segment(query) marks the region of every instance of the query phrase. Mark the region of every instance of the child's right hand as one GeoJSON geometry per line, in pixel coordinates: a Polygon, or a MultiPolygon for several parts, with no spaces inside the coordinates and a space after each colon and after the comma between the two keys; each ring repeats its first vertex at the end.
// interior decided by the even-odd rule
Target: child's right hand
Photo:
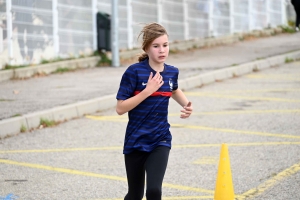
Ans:
{"type": "Polygon", "coordinates": [[[147,85],[145,89],[146,90],[150,93],[150,95],[157,91],[163,84],[164,82],[163,83],[163,78],[158,71],[153,77],[153,73],[151,71],[148,79],[147,85]]]}

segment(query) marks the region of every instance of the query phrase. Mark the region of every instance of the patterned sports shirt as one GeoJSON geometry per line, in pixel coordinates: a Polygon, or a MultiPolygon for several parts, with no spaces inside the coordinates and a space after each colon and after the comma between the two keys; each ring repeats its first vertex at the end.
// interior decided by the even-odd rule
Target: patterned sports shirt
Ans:
{"type": "MultiPolygon", "coordinates": [[[[128,154],[135,150],[150,152],[155,148],[160,145],[166,146],[171,148],[171,144],[172,136],[169,129],[170,125],[167,118],[168,114],[168,110],[169,100],[172,95],[172,91],[177,90],[178,86],[178,79],[179,71],[176,67],[164,64],[164,70],[160,73],[163,78],[164,83],[157,91],[143,101],[133,109],[128,112],[128,116],[129,120],[127,125],[124,143],[123,153],[128,154]]],[[[153,76],[157,73],[150,67],[148,58],[143,61],[132,65],[127,68],[122,77],[116,99],[119,100],[125,100],[137,94],[146,88],[147,82],[151,71],[153,76]]]]}

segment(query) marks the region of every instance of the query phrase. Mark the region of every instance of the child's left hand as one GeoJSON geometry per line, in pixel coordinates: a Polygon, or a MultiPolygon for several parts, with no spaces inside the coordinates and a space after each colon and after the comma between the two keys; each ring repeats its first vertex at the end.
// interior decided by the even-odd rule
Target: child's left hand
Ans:
{"type": "Polygon", "coordinates": [[[181,113],[180,118],[183,118],[184,119],[189,117],[192,113],[193,109],[191,104],[193,103],[189,102],[186,106],[182,107],[185,109],[181,110],[182,114],[181,113]]]}

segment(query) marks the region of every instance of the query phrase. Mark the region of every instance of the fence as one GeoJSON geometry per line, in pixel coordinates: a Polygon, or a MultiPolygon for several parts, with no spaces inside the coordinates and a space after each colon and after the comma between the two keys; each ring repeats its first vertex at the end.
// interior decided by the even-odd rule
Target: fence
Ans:
{"type": "MultiPolygon", "coordinates": [[[[59,57],[63,58],[90,54],[97,49],[97,40],[96,13],[100,11],[111,14],[111,0],[0,0],[0,70],[5,64],[16,65],[21,65],[33,63],[39,63],[45,60],[53,59],[59,57]]],[[[138,34],[143,24],[151,22],[158,22],[165,26],[169,33],[170,37],[170,41],[181,40],[187,40],[195,38],[201,38],[224,35],[239,32],[250,31],[256,29],[263,29],[267,27],[273,27],[287,23],[287,0],[120,0],[118,5],[119,17],[119,47],[122,49],[130,49],[139,45],[137,39],[138,34]]]]}

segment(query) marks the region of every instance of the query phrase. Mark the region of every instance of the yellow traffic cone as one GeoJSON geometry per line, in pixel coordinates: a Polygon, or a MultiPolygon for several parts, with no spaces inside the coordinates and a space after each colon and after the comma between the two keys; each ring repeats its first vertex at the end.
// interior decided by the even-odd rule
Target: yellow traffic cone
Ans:
{"type": "Polygon", "coordinates": [[[216,187],[214,196],[214,200],[234,200],[234,190],[233,185],[231,172],[230,165],[230,161],[228,152],[228,148],[226,144],[222,144],[220,156],[218,171],[217,179],[216,183],[216,187]]]}

